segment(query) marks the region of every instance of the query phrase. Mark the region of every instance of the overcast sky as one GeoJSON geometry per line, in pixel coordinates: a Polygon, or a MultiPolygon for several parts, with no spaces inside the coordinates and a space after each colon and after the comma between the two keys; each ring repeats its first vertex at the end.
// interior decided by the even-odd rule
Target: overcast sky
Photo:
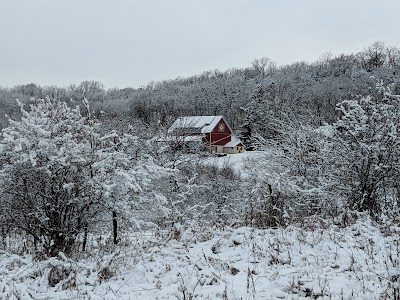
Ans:
{"type": "Polygon", "coordinates": [[[400,47],[399,18],[400,0],[371,1],[367,0],[208,0],[75,0],[0,0],[0,86],[9,86],[34,82],[41,85],[57,85],[62,86],[87,80],[99,80],[108,87],[138,87],[149,82],[188,76],[212,69],[226,70],[232,67],[247,67],[256,58],[267,57],[281,65],[297,61],[315,61],[325,52],[336,54],[361,51],[375,41],[383,41],[386,45],[400,47]]]}

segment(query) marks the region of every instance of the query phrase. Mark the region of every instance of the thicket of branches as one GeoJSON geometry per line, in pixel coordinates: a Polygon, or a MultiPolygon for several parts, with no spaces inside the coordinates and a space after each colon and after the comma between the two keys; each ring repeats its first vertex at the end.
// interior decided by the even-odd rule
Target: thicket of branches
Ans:
{"type": "Polygon", "coordinates": [[[268,59],[258,59],[248,68],[206,72],[201,75],[149,84],[142,88],[107,89],[97,81],[87,81],[64,88],[32,84],[0,89],[0,105],[3,115],[0,119],[3,129],[0,153],[1,165],[0,227],[4,246],[9,235],[21,233],[39,249],[52,256],[60,251],[71,253],[79,247],[84,250],[88,235],[108,231],[114,243],[119,243],[121,231],[153,226],[161,228],[202,223],[226,225],[281,226],[314,218],[332,217],[343,224],[359,212],[367,212],[379,221],[399,218],[399,136],[398,127],[400,115],[400,50],[377,42],[357,54],[334,56],[327,54],[315,63],[302,62],[280,67],[268,59]],[[256,158],[248,161],[245,179],[228,165],[220,166],[207,162],[207,154],[190,154],[160,146],[158,141],[176,117],[189,115],[224,115],[249,150],[262,150],[256,158]]]}

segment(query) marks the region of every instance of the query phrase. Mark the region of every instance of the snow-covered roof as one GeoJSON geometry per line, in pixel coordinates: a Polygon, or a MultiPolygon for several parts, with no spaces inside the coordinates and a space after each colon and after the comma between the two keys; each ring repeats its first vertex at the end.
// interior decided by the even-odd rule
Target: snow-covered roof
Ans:
{"type": "Polygon", "coordinates": [[[203,141],[202,136],[196,135],[194,136],[185,136],[177,138],[178,137],[173,136],[169,136],[163,137],[164,138],[158,140],[158,142],[196,142],[201,142],[203,141]]]}
{"type": "Polygon", "coordinates": [[[186,136],[182,139],[186,142],[190,142],[193,141],[198,142],[202,142],[203,140],[201,136],[186,136]]]}
{"type": "Polygon", "coordinates": [[[240,144],[244,145],[243,144],[240,140],[235,140],[237,141],[231,141],[224,145],[223,147],[235,147],[239,145],[240,144]]]}
{"type": "Polygon", "coordinates": [[[223,117],[224,116],[191,116],[187,117],[181,117],[176,120],[169,129],[168,132],[172,132],[176,130],[183,129],[192,129],[200,133],[208,133],[212,131],[223,117]]]}

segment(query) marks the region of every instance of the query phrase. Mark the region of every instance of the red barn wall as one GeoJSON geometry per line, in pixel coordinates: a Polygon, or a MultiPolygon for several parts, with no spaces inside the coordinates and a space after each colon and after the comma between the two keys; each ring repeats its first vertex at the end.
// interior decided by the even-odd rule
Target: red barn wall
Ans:
{"type": "MultiPolygon", "coordinates": [[[[221,119],[213,130],[211,134],[211,144],[213,145],[217,145],[222,146],[231,141],[231,134],[232,134],[228,127],[226,123],[223,119],[221,119]],[[219,132],[218,129],[218,125],[222,123],[223,123],[225,128],[224,132],[219,132]]],[[[210,142],[210,133],[206,134],[207,143],[209,144],[210,142]]]]}

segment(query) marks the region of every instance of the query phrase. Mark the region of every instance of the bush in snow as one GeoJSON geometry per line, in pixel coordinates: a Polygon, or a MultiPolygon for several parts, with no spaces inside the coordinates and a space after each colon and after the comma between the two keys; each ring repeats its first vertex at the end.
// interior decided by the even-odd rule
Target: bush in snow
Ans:
{"type": "Polygon", "coordinates": [[[71,108],[66,103],[47,98],[34,101],[27,111],[20,102],[22,117],[19,121],[10,120],[10,125],[3,130],[3,138],[0,145],[1,166],[1,196],[2,220],[10,226],[20,229],[44,247],[46,253],[51,256],[57,255],[59,251],[70,253],[73,249],[77,236],[83,232],[86,239],[89,230],[93,228],[96,221],[104,219],[105,214],[112,212],[114,231],[114,242],[117,242],[117,216],[123,214],[133,216],[140,206],[148,210],[152,205],[156,208],[163,205],[162,197],[154,195],[141,196],[143,189],[151,183],[152,175],[160,171],[154,164],[146,162],[140,164],[133,159],[129,151],[133,139],[128,135],[120,137],[116,134],[102,136],[98,133],[100,124],[91,116],[87,102],[83,102],[88,111],[86,117],[81,114],[79,107],[71,108]]]}
{"type": "Polygon", "coordinates": [[[400,96],[391,95],[389,90],[379,85],[377,96],[368,96],[353,100],[344,101],[338,104],[338,109],[341,114],[340,119],[334,124],[335,130],[334,141],[336,145],[334,151],[335,156],[334,171],[340,182],[338,190],[349,199],[350,208],[361,211],[367,211],[376,216],[380,213],[385,203],[386,198],[393,199],[393,191],[397,188],[400,168],[399,158],[400,134],[398,128],[400,120],[400,96]]]}

